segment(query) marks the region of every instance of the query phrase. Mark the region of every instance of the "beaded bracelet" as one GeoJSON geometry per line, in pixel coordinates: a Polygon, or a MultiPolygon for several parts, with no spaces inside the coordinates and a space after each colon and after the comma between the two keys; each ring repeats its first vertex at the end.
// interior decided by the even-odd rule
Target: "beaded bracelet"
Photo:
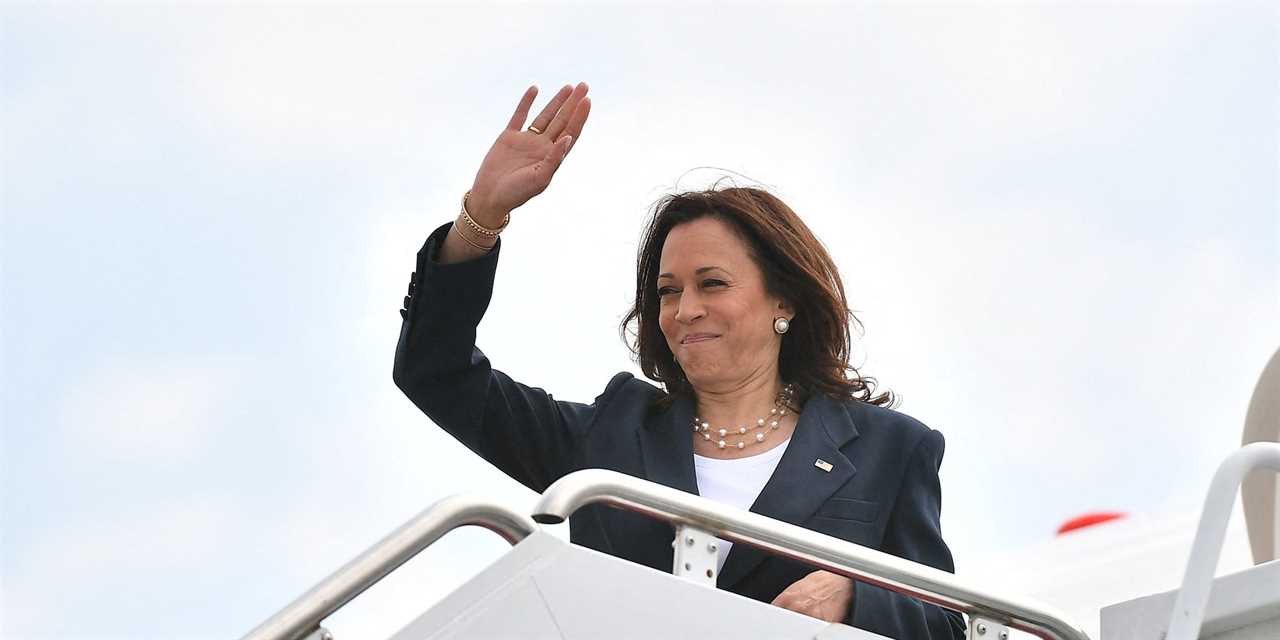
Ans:
{"type": "Polygon", "coordinates": [[[493,249],[493,245],[485,246],[472,239],[467,237],[467,234],[462,231],[464,227],[460,226],[456,220],[453,226],[453,231],[465,242],[472,247],[480,251],[487,252],[491,251],[493,249]]]}
{"type": "Polygon", "coordinates": [[[496,236],[509,224],[510,218],[509,211],[505,216],[503,221],[499,227],[495,229],[491,229],[478,224],[471,216],[467,210],[467,201],[471,192],[469,189],[464,195],[461,212],[465,223],[479,233],[485,236],[496,236]]]}

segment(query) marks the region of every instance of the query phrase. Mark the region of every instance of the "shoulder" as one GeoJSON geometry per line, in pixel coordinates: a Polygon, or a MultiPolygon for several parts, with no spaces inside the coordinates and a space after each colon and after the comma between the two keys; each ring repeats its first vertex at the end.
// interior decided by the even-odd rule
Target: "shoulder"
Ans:
{"type": "Polygon", "coordinates": [[[940,458],[945,447],[945,439],[940,431],[931,428],[919,420],[898,410],[850,399],[839,403],[848,415],[861,438],[876,443],[882,447],[909,455],[921,450],[927,450],[930,457],[940,458]]]}
{"type": "Polygon", "coordinates": [[[646,408],[654,401],[667,394],[662,389],[648,382],[638,379],[631,372],[619,372],[612,377],[603,390],[597,397],[594,404],[599,409],[609,406],[621,406],[646,408]]]}

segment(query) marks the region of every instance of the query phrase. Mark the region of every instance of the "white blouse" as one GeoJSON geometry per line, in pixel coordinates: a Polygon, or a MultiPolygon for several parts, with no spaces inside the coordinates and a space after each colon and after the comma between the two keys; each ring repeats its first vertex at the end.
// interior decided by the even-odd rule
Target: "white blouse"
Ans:
{"type": "MultiPolygon", "coordinates": [[[[775,470],[790,441],[789,439],[763,453],[742,458],[725,460],[694,454],[695,471],[699,495],[724,504],[745,510],[749,510],[775,470]]],[[[716,575],[720,573],[732,543],[719,539],[716,575]]]]}

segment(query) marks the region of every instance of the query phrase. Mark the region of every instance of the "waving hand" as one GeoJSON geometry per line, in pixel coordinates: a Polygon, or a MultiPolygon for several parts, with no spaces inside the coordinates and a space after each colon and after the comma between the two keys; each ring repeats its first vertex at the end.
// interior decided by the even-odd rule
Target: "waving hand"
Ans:
{"type": "Polygon", "coordinates": [[[469,209],[474,217],[483,224],[498,225],[506,214],[545,190],[572,146],[580,136],[590,111],[591,103],[586,94],[590,88],[583,82],[575,86],[565,85],[530,123],[530,129],[525,129],[524,124],[537,93],[536,85],[526,90],[510,120],[485,157],[472,185],[469,209]]]}

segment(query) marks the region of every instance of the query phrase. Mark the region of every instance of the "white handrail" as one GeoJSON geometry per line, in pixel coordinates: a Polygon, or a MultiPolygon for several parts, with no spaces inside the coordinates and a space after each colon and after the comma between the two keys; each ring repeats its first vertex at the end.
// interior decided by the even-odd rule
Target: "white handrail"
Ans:
{"type": "Polygon", "coordinates": [[[1193,640],[1199,633],[1236,494],[1245,476],[1254,468],[1265,467],[1280,473],[1280,444],[1256,442],[1246,445],[1232,454],[1220,465],[1211,482],[1182,583],[1177,595],[1168,626],[1167,640],[1193,640]]]}
{"type": "Polygon", "coordinates": [[[1049,640],[1089,640],[1086,633],[1052,608],[1030,600],[996,595],[964,582],[952,574],[798,526],[734,508],[666,486],[608,470],[588,469],[566,475],[548,487],[535,507],[532,519],[543,524],[561,523],[580,507],[594,503],[605,503],[641,513],[678,525],[692,526],[732,542],[741,543],[968,614],[972,618],[992,619],[1049,640]]]}

